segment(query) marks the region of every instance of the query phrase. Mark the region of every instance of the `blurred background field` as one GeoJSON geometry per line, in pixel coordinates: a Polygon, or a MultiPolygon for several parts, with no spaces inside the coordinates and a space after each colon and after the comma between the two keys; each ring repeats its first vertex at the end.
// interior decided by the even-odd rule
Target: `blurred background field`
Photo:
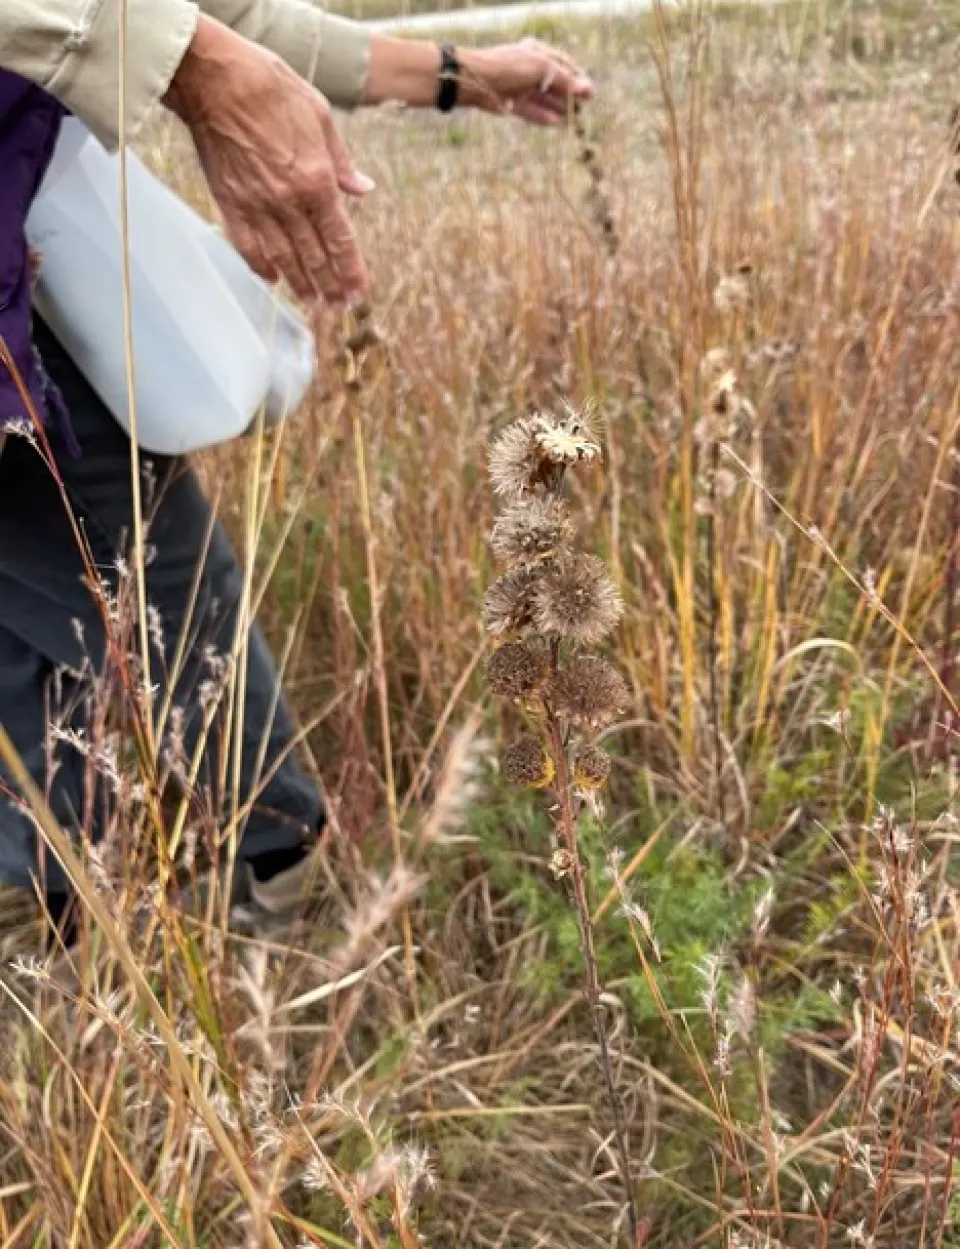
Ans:
{"type": "MultiPolygon", "coordinates": [[[[614,249],[599,230],[580,139],[462,115],[449,120],[388,109],[343,119],[344,137],[379,189],[356,212],[376,286],[373,314],[384,340],[363,359],[359,390],[344,385],[343,323],[325,325],[320,379],[307,408],[274,439],[208,454],[200,467],[263,592],[262,612],[336,817],[324,901],[290,942],[226,936],[207,926],[135,946],[207,1099],[237,1145],[247,1187],[178,1084],[107,944],[90,932],[91,967],[78,998],[47,974],[19,979],[4,1084],[0,1241],[4,1245],[237,1247],[298,1244],[573,1249],[627,1244],[611,1128],[582,982],[576,921],[563,884],[550,873],[550,825],[542,802],[501,782],[497,754],[515,725],[484,694],[483,592],[496,573],[487,543],[494,507],[485,465],[491,438],[515,417],[568,403],[602,420],[604,462],[577,477],[575,516],[617,577],[627,608],[609,653],[630,683],[630,713],[605,736],[615,764],[603,814],[582,828],[595,936],[645,1246],[960,1247],[960,988],[956,780],[960,548],[960,196],[950,142],[960,40],[960,9],[946,0],[864,4],[787,1],[602,20],[527,19],[516,31],[560,42],[588,65],[600,88],[584,122],[615,226],[614,249]],[[733,402],[722,416],[703,407],[710,370],[729,371],[733,402]]],[[[210,208],[181,134],[165,128],[150,135],[148,158],[193,204],[210,208]]],[[[381,0],[346,1],[347,12],[382,18],[381,0]]]]}

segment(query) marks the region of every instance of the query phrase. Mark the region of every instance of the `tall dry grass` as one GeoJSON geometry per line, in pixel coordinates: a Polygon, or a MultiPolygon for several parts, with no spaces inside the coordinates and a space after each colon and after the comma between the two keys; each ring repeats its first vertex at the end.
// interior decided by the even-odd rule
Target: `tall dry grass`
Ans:
{"type": "MultiPolygon", "coordinates": [[[[0,1241],[4,1246],[293,1245],[582,1246],[624,1243],[623,1193],[566,912],[547,870],[549,835],[530,809],[506,796],[491,762],[496,725],[481,702],[481,594],[493,575],[486,539],[493,512],[484,467],[491,436],[516,416],[567,401],[603,418],[604,465],[578,474],[573,505],[615,573],[627,607],[613,647],[631,686],[631,714],[604,739],[616,759],[605,823],[582,830],[616,1082],[625,1103],[641,1245],[948,1246],[960,1244],[957,1195],[958,959],[955,678],[958,461],[957,193],[946,138],[958,30],[946,3],[877,13],[805,4],[718,20],[688,9],[675,25],[605,27],[578,36],[603,85],[588,125],[617,232],[613,256],[597,231],[579,142],[462,118],[452,125],[388,113],[349,121],[346,135],[382,184],[361,215],[384,342],[363,354],[358,388],[345,386],[344,326],[330,323],[316,396],[279,439],[210,454],[202,466],[249,565],[251,594],[274,638],[335,815],[323,899],[291,936],[224,932],[216,906],[195,922],[138,887],[169,829],[119,785],[116,820],[135,848],[123,883],[88,856],[81,888],[99,913],[86,921],[77,969],[25,961],[5,979],[0,1241]]],[[[153,158],[192,198],[203,198],[178,136],[159,136],[153,158]]]]}

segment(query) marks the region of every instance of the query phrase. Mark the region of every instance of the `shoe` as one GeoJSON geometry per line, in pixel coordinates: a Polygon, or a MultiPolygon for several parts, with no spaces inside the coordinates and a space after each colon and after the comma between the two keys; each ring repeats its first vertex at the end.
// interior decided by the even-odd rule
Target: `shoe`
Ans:
{"type": "Polygon", "coordinates": [[[272,853],[258,856],[246,864],[248,893],[249,900],[253,907],[275,918],[292,916],[309,897],[317,878],[319,863],[319,851],[299,847],[294,850],[272,853]]]}
{"type": "MultiPolygon", "coordinates": [[[[302,905],[309,897],[318,874],[319,850],[298,846],[287,850],[267,852],[249,860],[235,862],[229,903],[230,928],[239,930],[268,928],[272,930],[280,923],[295,919],[302,905]]],[[[209,873],[181,891],[178,905],[182,913],[196,917],[205,914],[211,887],[216,880],[221,894],[225,886],[223,869],[209,873]]]]}

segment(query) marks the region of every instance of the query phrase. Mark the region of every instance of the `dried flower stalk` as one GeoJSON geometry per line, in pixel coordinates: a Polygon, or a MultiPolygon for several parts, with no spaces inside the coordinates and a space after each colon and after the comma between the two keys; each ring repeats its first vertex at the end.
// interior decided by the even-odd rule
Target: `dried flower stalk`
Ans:
{"type": "Polygon", "coordinates": [[[579,144],[579,159],[586,171],[589,179],[586,195],[587,204],[593,221],[604,244],[612,257],[619,251],[620,241],[614,220],[599,153],[597,145],[588,133],[581,108],[575,106],[573,114],[573,129],[579,144]]]}
{"type": "Polygon", "coordinates": [[[494,443],[489,460],[493,490],[506,501],[491,535],[492,547],[506,571],[488,588],[484,606],[485,627],[499,642],[486,669],[491,692],[511,700],[529,720],[529,729],[508,746],[502,758],[503,774],[512,784],[551,791],[556,847],[550,863],[556,878],[568,881],[578,918],[585,975],[585,989],[599,1048],[625,1196],[631,1247],[638,1242],[639,1221],[633,1193],[624,1111],[614,1076],[578,838],[578,819],[585,805],[598,809],[598,795],[609,779],[611,760],[595,741],[596,733],[626,709],[629,694],[621,674],[602,658],[586,651],[612,634],[623,611],[622,598],[601,559],[574,548],[574,529],[562,492],[567,470],[600,457],[598,432],[589,419],[569,409],[559,415],[521,418],[505,430],[494,443]]]}

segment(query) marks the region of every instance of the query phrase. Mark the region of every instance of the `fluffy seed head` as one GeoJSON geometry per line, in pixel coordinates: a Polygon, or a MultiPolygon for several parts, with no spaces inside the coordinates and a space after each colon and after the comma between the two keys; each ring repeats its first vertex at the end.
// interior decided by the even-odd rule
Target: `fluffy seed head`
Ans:
{"type": "Polygon", "coordinates": [[[515,500],[540,492],[558,483],[565,466],[599,458],[601,447],[588,416],[568,410],[561,416],[543,414],[522,418],[511,425],[496,439],[491,450],[489,468],[494,489],[497,494],[515,500]]]}
{"type": "Polygon", "coordinates": [[[521,629],[533,622],[534,594],[539,579],[536,571],[529,567],[521,566],[506,573],[490,585],[484,597],[484,619],[486,628],[490,634],[497,636],[521,629]]]}
{"type": "Polygon", "coordinates": [[[549,682],[550,674],[549,658],[545,645],[537,640],[506,643],[497,649],[490,658],[486,672],[487,680],[491,690],[497,695],[518,699],[529,699],[543,691],[549,682]]]}
{"type": "Polygon", "coordinates": [[[533,618],[538,630],[590,646],[595,645],[611,632],[618,622],[624,608],[621,597],[601,560],[593,555],[575,554],[554,562],[534,592],[533,618]]]}
{"type": "Polygon", "coordinates": [[[555,772],[554,762],[547,753],[541,741],[533,735],[523,735],[509,746],[504,752],[501,763],[504,776],[511,783],[518,786],[532,788],[544,788],[552,782],[555,772]]]}
{"type": "Polygon", "coordinates": [[[629,695],[626,684],[617,670],[604,660],[594,656],[579,656],[572,660],[555,675],[550,692],[550,699],[555,709],[576,724],[596,729],[610,722],[625,710],[629,702],[629,695]]]}
{"type": "Polygon", "coordinates": [[[601,789],[608,779],[611,767],[610,755],[595,745],[589,744],[581,747],[574,759],[573,770],[574,783],[581,789],[591,791],[601,789]]]}
{"type": "Polygon", "coordinates": [[[581,414],[568,408],[562,417],[540,416],[535,419],[538,424],[535,436],[543,452],[555,465],[570,465],[599,458],[601,448],[594,425],[587,414],[581,414]]]}
{"type": "Polygon", "coordinates": [[[514,422],[501,433],[492,446],[489,462],[489,471],[495,493],[509,499],[520,500],[544,488],[556,479],[556,470],[538,442],[539,418],[527,417],[514,422]]]}
{"type": "Polygon", "coordinates": [[[531,498],[511,504],[497,519],[491,537],[491,543],[495,556],[509,565],[539,561],[554,555],[570,541],[573,529],[567,510],[562,501],[552,496],[531,498]]]}

